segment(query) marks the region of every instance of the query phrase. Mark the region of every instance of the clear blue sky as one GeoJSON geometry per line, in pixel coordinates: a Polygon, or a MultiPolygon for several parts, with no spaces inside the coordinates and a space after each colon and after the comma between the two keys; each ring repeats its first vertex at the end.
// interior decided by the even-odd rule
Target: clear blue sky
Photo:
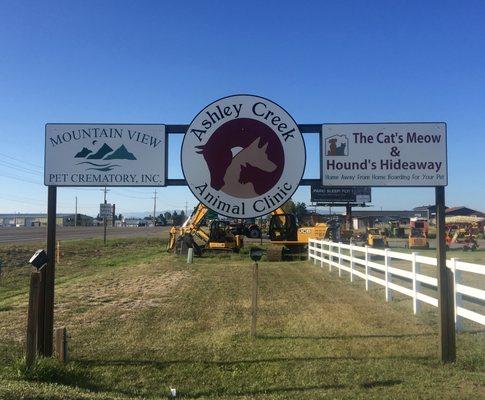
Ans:
{"type": "MultiPolygon", "coordinates": [[[[284,106],[299,123],[409,121],[447,121],[448,128],[449,185],[447,189],[447,205],[465,205],[485,211],[484,157],[485,149],[485,7],[484,1],[290,1],[255,1],[233,2],[197,1],[0,1],[0,185],[0,212],[40,212],[46,209],[46,189],[42,183],[44,124],[48,122],[108,122],[187,123],[206,105],[220,97],[241,92],[264,96],[284,106]]],[[[435,201],[433,189],[373,189],[373,203],[376,209],[405,209],[435,201]]],[[[112,189],[107,197],[123,213],[152,210],[152,189],[112,189]]],[[[74,197],[78,196],[80,212],[96,215],[102,195],[98,189],[61,189],[59,193],[59,212],[71,212],[74,207],[74,197]]],[[[158,188],[159,210],[180,209],[197,203],[187,188],[158,188]]],[[[307,176],[317,176],[317,145],[309,138],[307,176]]],[[[178,145],[174,141],[171,151],[171,177],[180,176],[178,145]]],[[[298,189],[294,199],[309,203],[309,188],[298,189]]]]}

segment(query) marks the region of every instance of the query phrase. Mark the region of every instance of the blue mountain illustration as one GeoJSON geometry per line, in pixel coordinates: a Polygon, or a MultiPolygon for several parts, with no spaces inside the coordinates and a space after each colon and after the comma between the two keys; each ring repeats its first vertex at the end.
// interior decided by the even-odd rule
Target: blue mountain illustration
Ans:
{"type": "Polygon", "coordinates": [[[75,158],[84,158],[91,153],[92,153],[92,150],[90,150],[85,147],[83,147],[83,149],[75,155],[75,158]]]}
{"type": "Polygon", "coordinates": [[[133,153],[129,152],[124,145],[122,145],[112,153],[104,157],[104,160],[127,159],[125,160],[136,160],[136,158],[133,153]]]}
{"type": "Polygon", "coordinates": [[[113,150],[110,146],[105,143],[104,143],[100,149],[95,153],[88,156],[87,159],[102,159],[108,154],[112,152],[113,150]]]}

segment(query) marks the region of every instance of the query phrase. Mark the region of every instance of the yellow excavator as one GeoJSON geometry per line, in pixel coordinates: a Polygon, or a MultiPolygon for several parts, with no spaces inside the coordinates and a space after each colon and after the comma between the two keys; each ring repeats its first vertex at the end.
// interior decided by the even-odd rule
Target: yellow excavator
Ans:
{"type": "Polygon", "coordinates": [[[322,239],[328,238],[332,240],[338,233],[338,225],[336,222],[332,223],[317,223],[311,227],[299,227],[295,215],[286,212],[283,209],[279,208],[272,213],[269,225],[269,232],[270,244],[267,251],[267,257],[268,261],[273,261],[290,260],[301,255],[306,251],[308,244],[309,238],[322,239]]]}
{"type": "Polygon", "coordinates": [[[230,232],[229,222],[217,219],[211,221],[209,225],[209,232],[206,232],[201,226],[204,219],[209,209],[204,205],[201,202],[196,208],[192,214],[184,223],[181,227],[172,226],[169,232],[169,239],[167,247],[167,252],[185,253],[188,248],[193,248],[195,255],[201,256],[204,251],[227,251],[238,252],[243,246],[243,239],[242,235],[235,235],[230,232]],[[195,240],[199,238],[199,243],[195,240]]]}

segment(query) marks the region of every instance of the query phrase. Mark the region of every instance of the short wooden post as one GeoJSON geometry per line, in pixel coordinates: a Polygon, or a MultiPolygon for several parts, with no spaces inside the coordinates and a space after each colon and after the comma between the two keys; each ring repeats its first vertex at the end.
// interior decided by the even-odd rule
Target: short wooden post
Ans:
{"type": "Polygon", "coordinates": [[[189,247],[187,253],[187,262],[188,264],[192,264],[193,262],[193,247],[189,247]]]}
{"type": "Polygon", "coordinates": [[[41,273],[36,270],[31,271],[30,280],[29,302],[28,309],[27,334],[26,343],[26,363],[27,367],[31,367],[37,356],[37,327],[39,304],[39,292],[41,280],[41,273]]]}
{"type": "Polygon", "coordinates": [[[453,288],[455,296],[455,328],[456,332],[461,332],[463,329],[463,318],[458,315],[458,307],[460,307],[462,303],[462,294],[458,290],[457,286],[461,283],[461,271],[457,270],[456,265],[458,258],[451,258],[453,277],[453,288]]]}
{"type": "Polygon", "coordinates": [[[61,242],[57,241],[56,248],[56,263],[59,263],[60,261],[60,243],[61,242]]]}
{"type": "Polygon", "coordinates": [[[388,250],[387,248],[384,250],[385,254],[384,258],[385,260],[385,298],[386,302],[388,302],[392,300],[392,293],[389,287],[389,283],[391,282],[391,275],[389,271],[390,261],[388,254],[388,250]]]}
{"type": "Polygon", "coordinates": [[[332,250],[333,246],[330,242],[328,246],[329,252],[329,256],[328,254],[329,260],[329,272],[333,271],[332,270],[333,255],[333,251],[332,250]]]}
{"type": "Polygon", "coordinates": [[[414,252],[412,254],[412,264],[413,286],[413,313],[416,315],[420,313],[421,307],[420,302],[418,298],[418,294],[420,293],[421,289],[421,283],[418,279],[417,275],[421,272],[420,268],[420,264],[416,262],[416,257],[418,254],[414,252]]]}
{"type": "Polygon", "coordinates": [[[258,263],[254,262],[253,266],[252,283],[252,291],[251,314],[252,317],[251,322],[251,337],[256,337],[257,312],[258,304],[258,287],[259,283],[258,268],[258,263]]]}
{"type": "Polygon", "coordinates": [[[369,258],[368,245],[365,245],[365,285],[366,291],[368,291],[370,286],[369,275],[369,264],[368,266],[369,258]]]}
{"type": "Polygon", "coordinates": [[[68,360],[68,356],[67,335],[67,331],[65,327],[60,327],[62,328],[56,328],[55,333],[55,349],[56,355],[59,361],[66,363],[68,360]]]}
{"type": "Polygon", "coordinates": [[[350,244],[350,248],[349,252],[350,256],[350,281],[353,282],[353,272],[354,268],[353,253],[353,246],[351,242],[350,244]]]}
{"type": "Polygon", "coordinates": [[[340,278],[341,276],[341,242],[339,242],[338,245],[338,274],[340,278]]]}

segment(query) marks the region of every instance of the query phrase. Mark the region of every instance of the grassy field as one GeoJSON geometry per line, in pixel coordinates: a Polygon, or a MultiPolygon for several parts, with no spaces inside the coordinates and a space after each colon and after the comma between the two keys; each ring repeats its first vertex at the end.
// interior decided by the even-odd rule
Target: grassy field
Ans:
{"type": "Polygon", "coordinates": [[[180,398],[221,399],[436,399],[482,399],[485,395],[485,332],[475,331],[458,335],[458,363],[444,366],[437,361],[437,330],[435,314],[425,313],[417,319],[409,311],[409,304],[399,301],[385,304],[378,287],[367,293],[357,284],[352,284],[306,262],[273,263],[261,262],[260,267],[260,303],[257,339],[249,338],[251,269],[247,254],[206,257],[189,266],[183,260],[166,254],[159,240],[120,240],[111,240],[106,248],[97,240],[65,242],[56,278],[56,326],[66,326],[70,334],[70,362],[64,366],[50,360],[42,360],[30,371],[25,371],[21,361],[25,337],[28,273],[21,254],[30,255],[35,247],[0,247],[0,257],[8,257],[12,260],[0,282],[0,399],[84,399],[167,398],[170,386],[176,388],[180,398]]]}

